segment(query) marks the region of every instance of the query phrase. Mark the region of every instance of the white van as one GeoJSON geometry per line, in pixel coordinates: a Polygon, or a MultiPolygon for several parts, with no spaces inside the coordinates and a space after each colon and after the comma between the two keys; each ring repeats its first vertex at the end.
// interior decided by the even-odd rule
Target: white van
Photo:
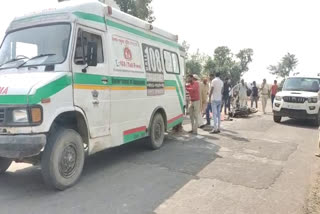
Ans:
{"type": "Polygon", "coordinates": [[[314,121],[315,125],[320,126],[320,115],[319,106],[320,108],[319,90],[320,76],[304,76],[300,75],[298,76],[293,76],[286,79],[283,86],[282,91],[277,93],[274,101],[273,108],[273,114],[274,121],[278,123],[281,122],[282,117],[288,117],[298,119],[310,119],[314,121]]]}
{"type": "Polygon", "coordinates": [[[164,132],[182,123],[185,103],[184,77],[184,49],[179,45],[177,36],[152,26],[148,23],[98,2],[69,1],[61,3],[55,8],[17,18],[10,24],[0,50],[0,174],[6,171],[13,161],[36,163],[40,161],[44,180],[49,186],[62,190],[71,186],[79,179],[83,167],[85,156],[113,147],[132,142],[142,138],[148,138],[149,146],[153,149],[160,148],[164,140],[164,132]]]}

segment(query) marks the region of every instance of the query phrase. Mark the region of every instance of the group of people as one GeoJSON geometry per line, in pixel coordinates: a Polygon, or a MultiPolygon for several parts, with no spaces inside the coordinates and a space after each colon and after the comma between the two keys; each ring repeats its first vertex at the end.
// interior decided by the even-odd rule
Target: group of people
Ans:
{"type": "Polygon", "coordinates": [[[209,79],[205,78],[201,81],[198,75],[188,75],[186,90],[189,96],[189,102],[188,111],[190,116],[192,128],[193,129],[189,132],[193,134],[198,134],[198,128],[202,128],[208,125],[211,125],[210,120],[210,113],[212,114],[212,118],[214,122],[213,127],[210,133],[215,134],[220,133],[221,113],[224,106],[224,114],[226,115],[230,113],[231,99],[238,102],[240,109],[247,107],[248,98],[250,97],[251,101],[251,109],[255,103],[255,108],[258,108],[258,101],[261,96],[262,110],[265,115],[266,111],[267,101],[271,95],[271,99],[272,105],[278,89],[277,81],[275,80],[271,88],[270,88],[265,78],[259,89],[255,81],[249,86],[242,79],[240,83],[232,87],[230,78],[225,78],[223,82],[220,78],[220,73],[218,72],[214,74],[210,74],[209,79]],[[206,115],[206,123],[203,123],[202,117],[206,115]]]}

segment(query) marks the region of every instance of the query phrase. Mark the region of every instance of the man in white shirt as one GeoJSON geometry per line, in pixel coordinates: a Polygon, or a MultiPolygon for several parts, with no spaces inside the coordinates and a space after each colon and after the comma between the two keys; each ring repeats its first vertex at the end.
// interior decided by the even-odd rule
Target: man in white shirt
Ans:
{"type": "Polygon", "coordinates": [[[216,74],[216,78],[212,80],[209,98],[209,102],[211,103],[213,115],[214,124],[214,128],[213,129],[210,133],[215,134],[220,133],[221,114],[220,111],[221,111],[222,99],[223,86],[224,84],[222,80],[220,78],[220,74],[218,71],[216,74]]]}

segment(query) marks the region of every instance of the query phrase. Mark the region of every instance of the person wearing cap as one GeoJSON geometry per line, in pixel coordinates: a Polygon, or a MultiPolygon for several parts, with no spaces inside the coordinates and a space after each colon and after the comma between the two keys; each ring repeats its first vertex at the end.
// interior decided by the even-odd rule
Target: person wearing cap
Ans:
{"type": "Polygon", "coordinates": [[[189,112],[191,121],[192,129],[189,133],[197,134],[198,130],[199,123],[200,109],[200,87],[198,82],[196,80],[200,78],[196,75],[194,75],[190,74],[188,77],[188,85],[187,83],[186,89],[188,92],[190,97],[189,112]]]}

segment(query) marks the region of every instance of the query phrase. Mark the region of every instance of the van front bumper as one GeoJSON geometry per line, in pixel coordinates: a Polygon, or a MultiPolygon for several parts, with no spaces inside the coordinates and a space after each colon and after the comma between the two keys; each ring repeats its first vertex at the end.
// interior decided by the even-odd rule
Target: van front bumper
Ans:
{"type": "Polygon", "coordinates": [[[38,134],[36,135],[0,135],[0,157],[8,158],[13,159],[20,159],[28,157],[36,156],[36,155],[40,154],[46,143],[46,135],[44,134],[38,134]]]}

